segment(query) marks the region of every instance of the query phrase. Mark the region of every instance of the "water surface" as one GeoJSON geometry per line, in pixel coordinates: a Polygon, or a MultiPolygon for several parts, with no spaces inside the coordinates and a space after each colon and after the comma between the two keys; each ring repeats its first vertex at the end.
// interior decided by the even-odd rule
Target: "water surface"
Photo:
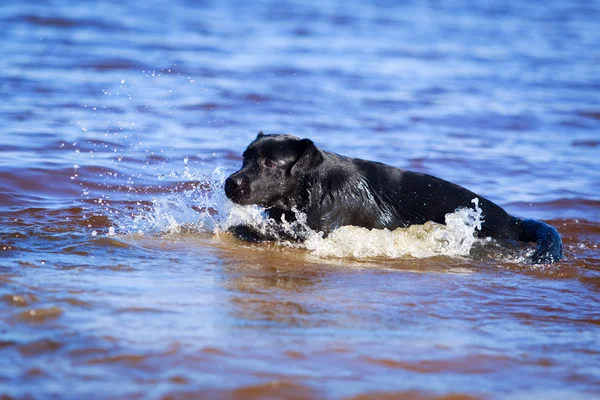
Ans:
{"type": "Polygon", "coordinates": [[[600,2],[411,2],[234,2],[80,2],[57,0],[4,5],[0,10],[0,128],[0,393],[11,397],[58,398],[278,398],[583,398],[600,397],[600,161],[600,52],[600,2]],[[428,242],[427,227],[421,227],[390,248],[382,237],[354,231],[338,243],[301,248],[283,244],[247,245],[222,232],[232,209],[222,193],[222,179],[241,166],[241,153],[259,130],[309,137],[323,149],[439,176],[484,195],[517,216],[539,218],[557,227],[565,242],[565,260],[553,266],[533,266],[495,247],[464,252],[428,242]],[[385,249],[375,254],[355,251],[367,242],[385,249]]]}

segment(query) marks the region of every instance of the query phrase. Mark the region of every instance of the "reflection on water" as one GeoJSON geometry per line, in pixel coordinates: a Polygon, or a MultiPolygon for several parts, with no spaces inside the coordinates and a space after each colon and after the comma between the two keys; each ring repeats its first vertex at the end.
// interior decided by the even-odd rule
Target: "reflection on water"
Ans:
{"type": "MultiPolygon", "coordinates": [[[[150,6],[128,1],[87,3],[58,1],[7,4],[0,8],[0,93],[4,99],[0,112],[0,295],[0,397],[73,398],[246,398],[457,399],[497,397],[585,398],[599,395],[600,195],[599,184],[600,76],[595,49],[600,47],[600,4],[562,1],[541,3],[495,2],[408,3],[336,2],[155,2],[150,6]],[[310,138],[327,150],[440,176],[490,198],[515,215],[543,219],[557,227],[564,239],[565,261],[536,267],[519,261],[525,248],[499,249],[493,243],[472,241],[473,225],[460,218],[448,227],[428,225],[392,233],[346,228],[326,240],[316,236],[305,246],[242,243],[222,231],[239,213],[222,194],[222,179],[240,166],[242,150],[260,129],[268,133],[287,132],[310,138]]],[[[260,209],[243,214],[260,220],[260,209]]]]}

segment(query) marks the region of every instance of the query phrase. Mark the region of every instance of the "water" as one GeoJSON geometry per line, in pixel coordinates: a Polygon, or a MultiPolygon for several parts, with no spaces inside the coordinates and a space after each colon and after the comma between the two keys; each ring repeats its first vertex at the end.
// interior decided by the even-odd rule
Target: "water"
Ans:
{"type": "Polygon", "coordinates": [[[600,253],[600,135],[599,2],[406,2],[271,2],[80,2],[60,1],[5,4],[0,9],[0,127],[0,361],[0,393],[14,397],[91,398],[95,397],[330,398],[534,397],[565,398],[600,396],[600,253]],[[565,261],[551,266],[535,266],[522,262],[520,250],[506,254],[492,244],[469,242],[473,227],[456,216],[454,228],[430,225],[389,233],[346,228],[327,240],[315,237],[304,247],[281,244],[245,245],[222,230],[234,218],[260,218],[260,210],[236,209],[223,197],[222,180],[239,167],[243,149],[259,130],[309,137],[326,150],[440,176],[484,195],[518,216],[542,219],[556,226],[565,241],[565,261]]]}

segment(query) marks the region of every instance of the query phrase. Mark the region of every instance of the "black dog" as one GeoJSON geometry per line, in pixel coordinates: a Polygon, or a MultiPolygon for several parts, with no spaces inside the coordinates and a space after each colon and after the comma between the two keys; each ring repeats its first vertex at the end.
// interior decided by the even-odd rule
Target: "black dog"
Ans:
{"type": "MultiPolygon", "coordinates": [[[[311,140],[298,138],[291,135],[265,135],[261,132],[243,154],[243,167],[226,179],[225,190],[227,197],[237,204],[246,205],[255,204],[265,207],[270,218],[280,222],[283,215],[288,222],[296,219],[293,209],[306,213],[308,226],[315,231],[323,231],[326,235],[340,226],[350,225],[374,229],[394,229],[432,221],[445,224],[445,215],[463,207],[472,207],[472,200],[478,197],[484,220],[478,235],[499,240],[517,240],[525,242],[537,242],[537,248],[531,259],[536,263],[549,263],[559,261],[562,257],[562,241],[556,229],[540,221],[513,217],[496,204],[462,187],[432,176],[403,170],[380,163],[345,157],[318,149],[311,140]]],[[[249,240],[270,239],[265,237],[260,238],[250,227],[234,227],[234,233],[249,240]]]]}

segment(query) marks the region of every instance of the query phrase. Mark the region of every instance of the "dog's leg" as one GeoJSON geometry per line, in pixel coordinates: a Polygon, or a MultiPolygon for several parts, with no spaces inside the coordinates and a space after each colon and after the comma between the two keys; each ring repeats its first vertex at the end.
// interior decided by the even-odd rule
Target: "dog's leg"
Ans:
{"type": "Polygon", "coordinates": [[[272,241],[275,242],[283,241],[296,242],[300,242],[304,240],[308,237],[308,233],[301,231],[291,231],[285,228],[279,227],[270,232],[264,232],[248,225],[236,225],[228,229],[236,238],[252,243],[260,243],[272,241]]]}
{"type": "Polygon", "coordinates": [[[235,225],[237,226],[230,227],[229,230],[234,236],[242,240],[252,243],[259,243],[264,242],[270,240],[264,236],[261,232],[254,228],[248,225],[235,225]]]}

